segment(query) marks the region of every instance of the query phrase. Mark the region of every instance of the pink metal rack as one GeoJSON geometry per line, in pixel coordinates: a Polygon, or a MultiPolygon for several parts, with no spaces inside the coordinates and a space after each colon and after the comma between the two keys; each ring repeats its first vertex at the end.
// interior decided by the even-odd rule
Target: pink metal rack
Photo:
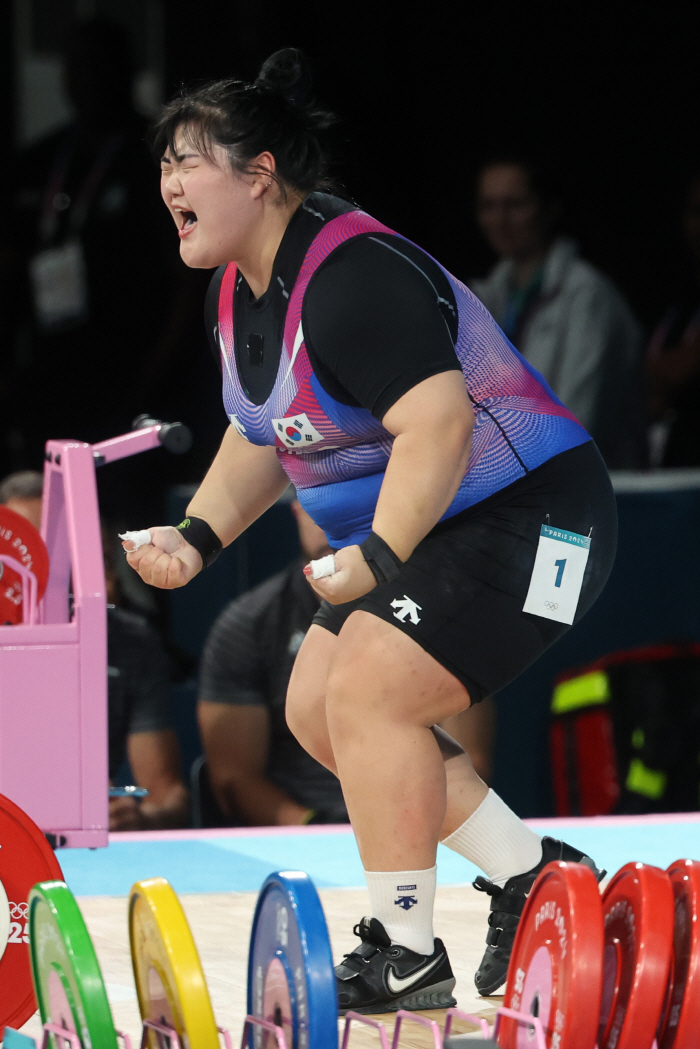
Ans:
{"type": "Polygon", "coordinates": [[[106,595],[95,467],[165,444],[172,451],[186,451],[192,438],[181,424],[165,424],[143,417],[135,431],[94,445],[70,440],[54,440],[47,442],[41,532],[49,550],[50,568],[46,592],[37,610],[35,578],[16,561],[11,566],[23,575],[23,623],[0,627],[0,791],[27,812],[56,847],[107,846],[108,826],[106,595]]]}

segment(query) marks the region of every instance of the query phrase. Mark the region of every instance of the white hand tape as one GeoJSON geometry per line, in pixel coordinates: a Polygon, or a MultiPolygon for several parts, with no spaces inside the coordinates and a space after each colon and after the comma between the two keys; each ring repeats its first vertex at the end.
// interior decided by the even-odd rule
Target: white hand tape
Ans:
{"type": "Polygon", "coordinates": [[[312,569],[312,578],[314,580],[334,575],[336,570],[335,565],[335,558],[333,554],[329,554],[319,559],[310,561],[310,565],[312,569]]]}
{"type": "Polygon", "coordinates": [[[119,538],[125,541],[131,541],[134,545],[134,549],[127,552],[134,552],[144,545],[151,544],[152,540],[150,530],[138,530],[136,531],[128,531],[122,534],[119,534],[119,538]]]}

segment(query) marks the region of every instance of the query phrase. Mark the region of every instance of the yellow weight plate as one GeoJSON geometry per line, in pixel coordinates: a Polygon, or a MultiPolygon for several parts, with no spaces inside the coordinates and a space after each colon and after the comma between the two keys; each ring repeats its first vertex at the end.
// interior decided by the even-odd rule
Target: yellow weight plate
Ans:
{"type": "MultiPolygon", "coordinates": [[[[175,1029],[182,1044],[190,1049],[219,1049],[218,1033],[209,995],[196,946],[179,900],[169,883],[163,877],[138,881],[132,888],[129,903],[129,928],[132,960],[141,1018],[163,1023],[175,1029]]],[[[148,1044],[152,1049],[158,1049],[157,1036],[151,1031],[148,1044]]]]}

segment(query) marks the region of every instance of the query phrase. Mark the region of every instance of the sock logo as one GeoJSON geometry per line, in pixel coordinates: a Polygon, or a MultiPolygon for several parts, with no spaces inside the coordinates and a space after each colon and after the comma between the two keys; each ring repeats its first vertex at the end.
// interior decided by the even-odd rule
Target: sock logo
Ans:
{"type": "Polygon", "coordinates": [[[404,910],[408,911],[412,907],[418,904],[418,901],[415,896],[401,896],[395,901],[395,905],[401,906],[404,910]]]}
{"type": "Polygon", "coordinates": [[[409,892],[414,891],[418,888],[416,884],[412,884],[408,885],[397,885],[397,892],[409,892]]]}

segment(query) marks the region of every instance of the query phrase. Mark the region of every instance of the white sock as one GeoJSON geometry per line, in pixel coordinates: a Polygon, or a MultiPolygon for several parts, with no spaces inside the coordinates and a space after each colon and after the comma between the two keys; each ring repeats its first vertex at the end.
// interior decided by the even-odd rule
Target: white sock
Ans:
{"type": "Polygon", "coordinates": [[[369,892],[372,916],[381,922],[392,942],[424,955],[432,955],[434,950],[433,913],[437,866],[425,870],[394,872],[364,872],[369,892]]]}
{"type": "Polygon", "coordinates": [[[441,843],[480,867],[491,881],[503,888],[508,878],[528,872],[542,860],[542,838],[525,825],[491,788],[485,799],[470,817],[441,843]]]}

